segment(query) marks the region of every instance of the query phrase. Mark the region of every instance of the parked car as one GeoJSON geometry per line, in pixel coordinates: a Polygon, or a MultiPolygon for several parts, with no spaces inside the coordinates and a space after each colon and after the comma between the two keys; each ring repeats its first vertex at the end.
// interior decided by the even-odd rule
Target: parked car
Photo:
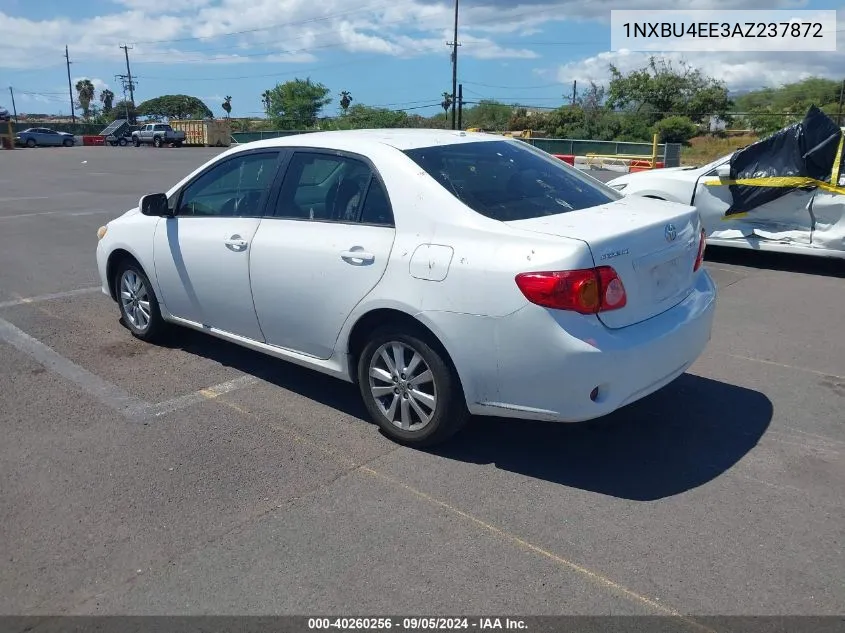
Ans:
{"type": "Polygon", "coordinates": [[[169,325],[185,326],[356,384],[371,416],[392,440],[417,447],[439,443],[460,429],[469,414],[575,422],[600,417],[656,391],[683,373],[703,351],[710,337],[716,294],[713,282],[703,267],[704,238],[697,212],[687,205],[622,196],[615,190],[522,141],[492,135],[433,130],[360,130],[315,133],[258,141],[230,149],[202,165],[164,193],[146,194],[136,207],[99,229],[96,256],[103,292],[116,301],[126,327],[135,337],[152,342],[169,325]]]}
{"type": "Polygon", "coordinates": [[[46,128],[40,127],[38,128],[30,128],[18,133],[15,138],[16,143],[31,148],[38,146],[57,146],[72,147],[76,143],[73,135],[65,132],[61,132],[46,128]]]}
{"type": "Polygon", "coordinates": [[[132,132],[132,142],[137,147],[143,144],[151,144],[157,147],[161,147],[165,145],[171,144],[177,147],[181,147],[185,140],[186,136],[185,132],[181,130],[177,131],[167,124],[146,124],[139,130],[132,132]]]}
{"type": "Polygon", "coordinates": [[[609,181],[609,185],[627,195],[672,201],[695,206],[700,213],[709,244],[720,246],[766,251],[787,252],[833,258],[845,258],[845,168],[836,175],[831,173],[845,165],[845,160],[836,161],[836,156],[843,154],[841,138],[845,128],[840,129],[838,139],[836,124],[820,111],[811,111],[802,123],[790,126],[770,137],[702,166],[660,169],[627,174],[609,181]],[[760,176],[787,178],[817,170],[819,177],[839,186],[839,190],[821,187],[812,182],[810,186],[768,187],[763,183],[756,186],[737,186],[732,178],[732,164],[735,173],[744,172],[743,178],[754,178],[760,176]]]}

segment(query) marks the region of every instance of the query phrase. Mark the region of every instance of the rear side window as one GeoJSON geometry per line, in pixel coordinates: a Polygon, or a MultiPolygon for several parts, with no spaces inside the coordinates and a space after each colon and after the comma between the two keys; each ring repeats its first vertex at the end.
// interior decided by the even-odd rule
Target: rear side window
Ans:
{"type": "Polygon", "coordinates": [[[410,158],[462,202],[480,214],[499,221],[514,221],[558,214],[597,206],[611,202],[622,197],[618,192],[589,178],[543,151],[516,141],[503,140],[452,144],[404,151],[410,158]]]}

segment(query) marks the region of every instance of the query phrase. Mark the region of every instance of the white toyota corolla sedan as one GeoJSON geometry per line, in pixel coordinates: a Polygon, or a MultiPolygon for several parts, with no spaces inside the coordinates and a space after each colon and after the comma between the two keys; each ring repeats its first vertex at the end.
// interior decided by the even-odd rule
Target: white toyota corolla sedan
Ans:
{"type": "Polygon", "coordinates": [[[683,373],[703,351],[710,338],[716,290],[702,264],[704,245],[701,223],[695,208],[670,202],[627,197],[524,142],[491,135],[431,130],[365,130],[303,134],[233,147],[200,167],[166,192],[144,196],[137,207],[100,228],[97,256],[103,291],[117,302],[125,325],[139,339],[152,340],[171,324],[200,330],[229,341],[358,384],[367,409],[388,436],[400,443],[422,447],[443,441],[459,429],[470,414],[574,422],[600,417],[659,389],[683,373]]]}

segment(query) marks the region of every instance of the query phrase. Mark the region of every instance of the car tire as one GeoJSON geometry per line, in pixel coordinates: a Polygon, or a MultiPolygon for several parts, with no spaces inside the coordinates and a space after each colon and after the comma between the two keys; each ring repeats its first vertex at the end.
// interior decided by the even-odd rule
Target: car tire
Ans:
{"type": "Polygon", "coordinates": [[[158,148],[162,147],[163,144],[162,139],[160,136],[156,136],[158,137],[154,137],[153,142],[154,147],[158,148]]]}
{"type": "Polygon", "coordinates": [[[177,141],[174,143],[174,147],[179,148],[181,148],[183,144],[182,141],[177,141]]]}
{"type": "Polygon", "coordinates": [[[151,283],[141,267],[134,260],[124,260],[118,267],[114,280],[115,295],[117,300],[123,323],[136,338],[146,341],[152,341],[159,337],[166,328],[166,323],[162,317],[156,296],[151,283]]]}
{"type": "Polygon", "coordinates": [[[135,148],[140,147],[141,144],[139,139],[134,137],[132,141],[135,148]]]}
{"type": "Polygon", "coordinates": [[[469,417],[460,381],[448,357],[432,337],[420,329],[395,326],[385,326],[373,331],[358,360],[357,375],[360,392],[370,416],[390,439],[400,444],[417,448],[429,447],[446,441],[462,429],[469,417]],[[397,352],[405,366],[394,371],[397,352]],[[382,352],[387,353],[388,363],[382,352]]]}
{"type": "Polygon", "coordinates": [[[72,139],[64,139],[63,142],[64,147],[73,147],[74,145],[74,140],[72,139]]]}
{"type": "Polygon", "coordinates": [[[127,143],[126,139],[122,138],[116,143],[120,146],[123,147],[127,145],[127,143]]]}
{"type": "Polygon", "coordinates": [[[36,147],[36,142],[34,139],[30,138],[29,140],[28,138],[25,144],[27,148],[32,148],[36,147]]]}

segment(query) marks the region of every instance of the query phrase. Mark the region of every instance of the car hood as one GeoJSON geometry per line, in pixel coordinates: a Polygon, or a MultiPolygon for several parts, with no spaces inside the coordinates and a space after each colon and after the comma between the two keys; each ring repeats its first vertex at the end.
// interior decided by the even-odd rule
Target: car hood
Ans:
{"type": "Polygon", "coordinates": [[[676,178],[682,180],[694,180],[696,174],[700,167],[692,166],[682,166],[680,167],[663,168],[638,172],[629,173],[607,181],[606,184],[610,186],[629,183],[637,179],[646,178],[654,174],[658,174],[662,177],[676,178]]]}

